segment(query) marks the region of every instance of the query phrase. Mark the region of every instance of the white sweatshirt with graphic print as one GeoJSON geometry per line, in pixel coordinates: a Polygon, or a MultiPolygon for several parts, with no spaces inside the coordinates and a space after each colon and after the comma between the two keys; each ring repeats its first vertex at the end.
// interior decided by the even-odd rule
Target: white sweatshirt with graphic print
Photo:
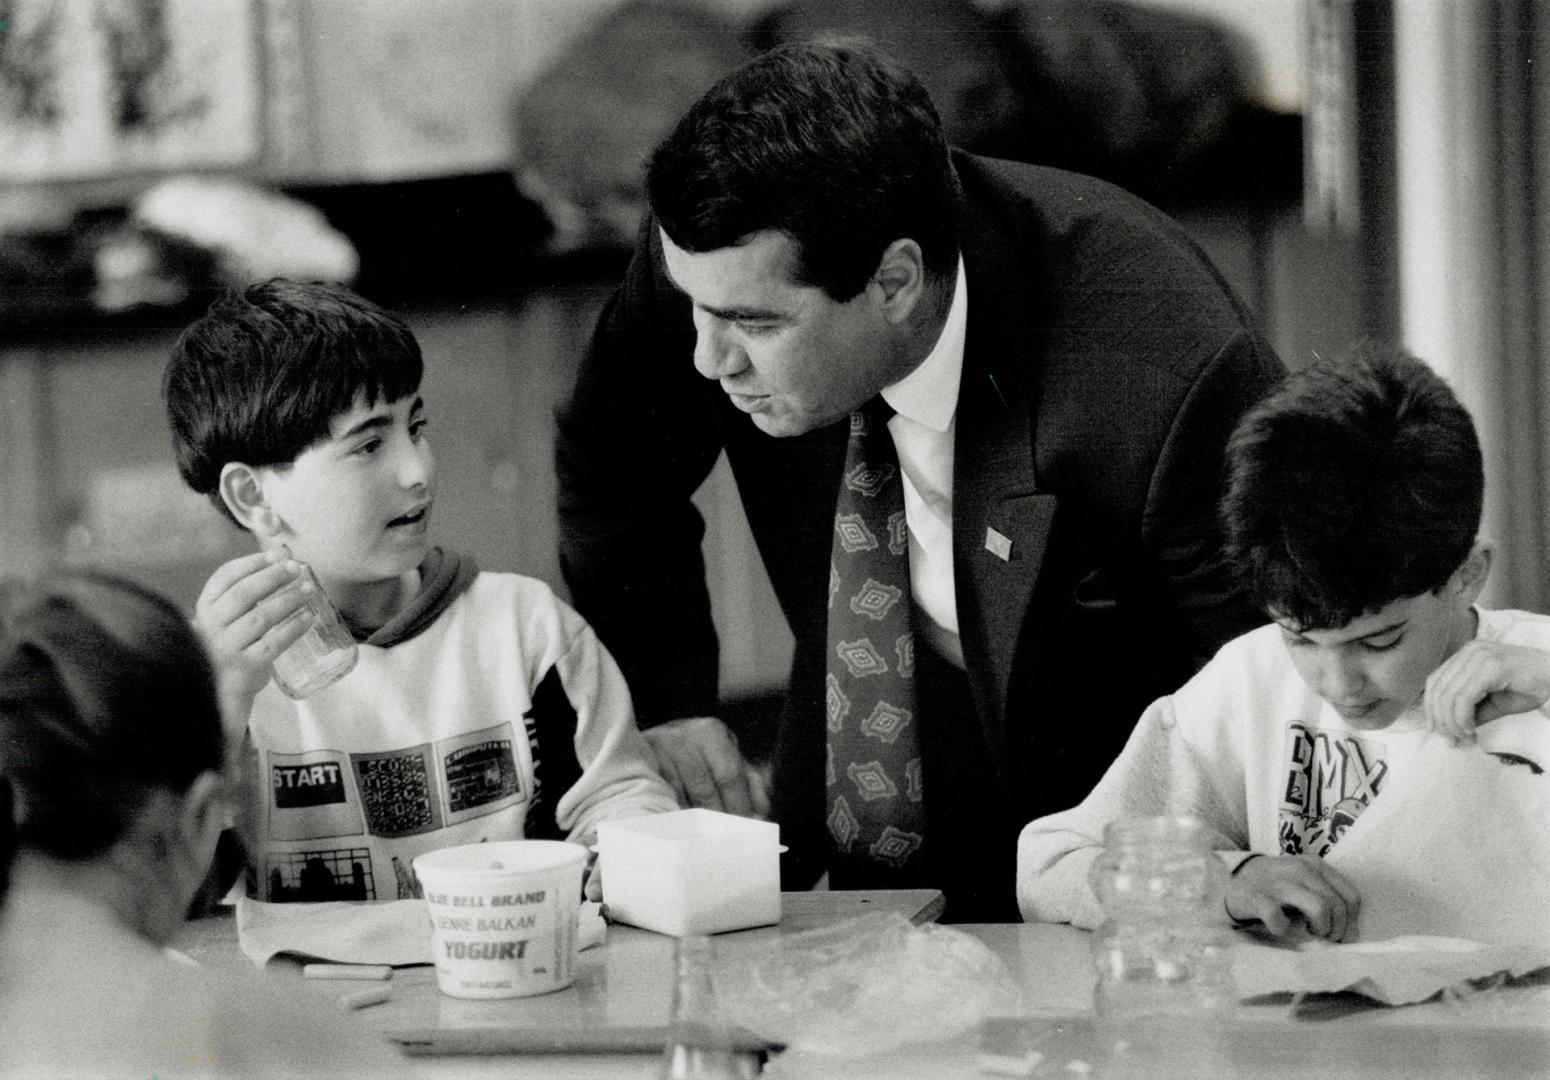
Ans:
{"type": "Polygon", "coordinates": [[[304,700],[291,700],[271,684],[257,696],[250,721],[259,788],[251,896],[266,901],[397,899],[417,896],[410,860],[421,853],[451,845],[528,837],[591,841],[598,821],[677,809],[673,792],[655,771],[651,752],[636,727],[628,689],[618,668],[586,622],[539,580],[511,574],[477,573],[452,555],[435,573],[443,585],[430,610],[419,610],[408,626],[361,644],[357,666],[341,680],[304,700]]]}
{"type": "MultiPolygon", "coordinates": [[[[1402,769],[1429,731],[1423,715],[1414,707],[1382,730],[1364,731],[1351,727],[1299,677],[1290,660],[1278,626],[1271,623],[1231,641],[1177,693],[1158,699],[1144,712],[1123,751],[1085,800],[1075,808],[1033,820],[1020,833],[1017,864],[1017,896],[1026,921],[1068,922],[1089,929],[1102,922],[1102,913],[1089,882],[1091,867],[1101,852],[1106,825],[1129,816],[1190,813],[1206,822],[1216,846],[1231,870],[1251,853],[1324,855],[1382,789],[1392,770],[1402,769]]],[[[1477,638],[1550,649],[1550,617],[1517,611],[1478,610],[1477,638]]]]}

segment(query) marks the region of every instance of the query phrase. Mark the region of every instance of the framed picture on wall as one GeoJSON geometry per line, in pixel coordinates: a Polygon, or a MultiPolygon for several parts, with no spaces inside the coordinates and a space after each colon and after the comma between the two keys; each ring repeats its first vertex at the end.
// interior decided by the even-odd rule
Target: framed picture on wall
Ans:
{"type": "Polygon", "coordinates": [[[88,179],[123,173],[238,167],[255,162],[260,151],[258,49],[254,7],[249,0],[0,0],[0,183],[88,179]]]}

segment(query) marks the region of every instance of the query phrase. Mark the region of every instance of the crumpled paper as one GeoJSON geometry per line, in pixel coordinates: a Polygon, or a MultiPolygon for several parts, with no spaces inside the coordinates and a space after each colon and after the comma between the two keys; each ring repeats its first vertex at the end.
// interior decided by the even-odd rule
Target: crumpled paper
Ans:
{"type": "Polygon", "coordinates": [[[1240,998],[1249,998],[1280,993],[1317,993],[1354,992],[1389,1006],[1422,1002],[1449,988],[1462,988],[1469,982],[1502,973],[1517,977],[1550,965],[1550,946],[1495,946],[1453,938],[1413,935],[1380,941],[1345,944],[1308,943],[1296,948],[1239,942],[1234,950],[1234,977],[1240,998]]]}
{"type": "MultiPolygon", "coordinates": [[[[336,963],[410,965],[433,963],[431,926],[425,901],[417,899],[351,902],[271,903],[240,897],[235,905],[239,940],[243,953],[259,967],[282,952],[336,963]]],[[[606,931],[598,902],[582,901],[578,929],[578,950],[603,943],[606,931]]]]}
{"type": "Polygon", "coordinates": [[[727,986],[721,988],[728,1018],[754,1033],[798,1052],[853,1058],[883,1053],[908,1043],[936,1042],[953,1038],[977,1026],[986,1016],[1014,1013],[1021,1007],[1021,991],[1002,960],[980,941],[964,932],[933,924],[917,927],[897,913],[871,914],[781,938],[727,986]]]}

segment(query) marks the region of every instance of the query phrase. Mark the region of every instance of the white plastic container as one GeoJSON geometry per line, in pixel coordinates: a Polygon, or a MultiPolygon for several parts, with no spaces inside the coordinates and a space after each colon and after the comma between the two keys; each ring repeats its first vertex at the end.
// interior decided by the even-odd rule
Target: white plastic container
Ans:
{"type": "Polygon", "coordinates": [[[781,915],[779,876],[779,837],[777,824],[703,809],[693,809],[600,823],[597,829],[605,905],[611,919],[674,936],[707,934],[779,923],[781,915]]]}

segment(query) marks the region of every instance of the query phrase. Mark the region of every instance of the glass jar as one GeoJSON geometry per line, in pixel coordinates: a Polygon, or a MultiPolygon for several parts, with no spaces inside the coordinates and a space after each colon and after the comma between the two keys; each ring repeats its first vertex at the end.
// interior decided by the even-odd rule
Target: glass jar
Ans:
{"type": "Polygon", "coordinates": [[[707,935],[689,935],[678,940],[675,947],[675,980],[668,1034],[659,1074],[660,1080],[752,1080],[760,1072],[760,1063],[756,1055],[739,1045],[732,1026],[725,1016],[715,987],[713,942],[707,935]]]}
{"type": "Polygon", "coordinates": [[[275,592],[277,598],[301,591],[303,581],[311,585],[306,600],[293,617],[310,620],[309,629],[275,658],[271,666],[274,681],[282,692],[294,699],[305,698],[330,685],[350,672],[358,660],[358,647],[338,612],[322,588],[310,566],[297,560],[299,573],[294,580],[275,592]]]}
{"type": "Polygon", "coordinates": [[[1115,822],[1105,830],[1105,851],[1092,866],[1089,879],[1106,917],[1091,940],[1092,958],[1096,969],[1095,1010],[1101,1018],[1116,1020],[1229,1017],[1236,1006],[1231,964],[1232,936],[1223,911],[1228,874],[1219,856],[1213,851],[1203,822],[1188,817],[1150,817],[1115,822]]]}

